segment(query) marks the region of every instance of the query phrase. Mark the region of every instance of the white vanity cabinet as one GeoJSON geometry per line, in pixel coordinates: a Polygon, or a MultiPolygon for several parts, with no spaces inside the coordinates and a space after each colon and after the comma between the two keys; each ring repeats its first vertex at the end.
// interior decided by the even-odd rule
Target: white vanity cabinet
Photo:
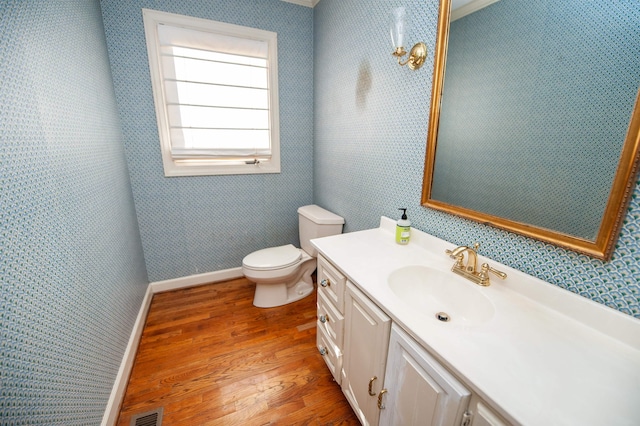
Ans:
{"type": "MultiPolygon", "coordinates": [[[[344,308],[342,388],[363,423],[386,425],[477,426],[531,425],[637,426],[640,414],[640,320],[587,299],[505,265],[477,256],[480,263],[487,262],[508,274],[508,279],[481,288],[450,271],[452,261],[446,254],[453,244],[413,228],[411,244],[401,246],[395,243],[396,221],[382,216],[379,228],[314,239],[312,243],[332,268],[349,282],[346,296],[332,291],[319,287],[320,294],[328,293],[328,301],[344,308]],[[435,315],[440,310],[452,315],[449,323],[437,321],[435,315]],[[390,317],[394,332],[384,347],[390,317]],[[367,390],[369,380],[374,377],[371,394],[367,390]],[[379,396],[384,409],[376,409],[379,396]]],[[[321,336],[333,333],[333,329],[322,326],[317,333],[321,336]]]]}
{"type": "Polygon", "coordinates": [[[381,400],[380,425],[462,425],[471,394],[465,387],[434,358],[397,325],[393,323],[391,332],[385,376],[385,390],[381,400]]]}
{"type": "Polygon", "coordinates": [[[509,424],[483,401],[474,394],[396,323],[379,306],[373,302],[337,268],[320,255],[318,259],[317,330],[317,346],[333,376],[363,425],[504,426],[509,424]]]}
{"type": "Polygon", "coordinates": [[[319,254],[318,258],[317,277],[318,286],[317,299],[317,346],[333,376],[337,383],[341,384],[342,374],[344,321],[344,298],[346,282],[346,278],[319,254]]]}
{"type": "Polygon", "coordinates": [[[377,306],[372,302],[353,284],[347,281],[347,291],[345,297],[345,318],[344,357],[342,387],[343,392],[363,425],[377,425],[379,417],[378,396],[384,385],[383,381],[388,347],[391,319],[377,306]]]}

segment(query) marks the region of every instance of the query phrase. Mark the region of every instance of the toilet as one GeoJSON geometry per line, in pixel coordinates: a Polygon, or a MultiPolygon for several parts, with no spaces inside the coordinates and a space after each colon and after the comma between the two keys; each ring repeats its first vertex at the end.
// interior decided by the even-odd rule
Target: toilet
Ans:
{"type": "Polygon", "coordinates": [[[256,288],[253,303],[255,307],[266,308],[284,305],[301,299],[311,294],[314,289],[311,275],[316,269],[317,250],[310,243],[311,239],[340,234],[342,230],[344,222],[343,218],[316,205],[309,205],[298,208],[299,224],[299,237],[302,248],[297,248],[291,244],[258,250],[244,257],[242,264],[242,270],[246,278],[256,283],[256,288]]]}

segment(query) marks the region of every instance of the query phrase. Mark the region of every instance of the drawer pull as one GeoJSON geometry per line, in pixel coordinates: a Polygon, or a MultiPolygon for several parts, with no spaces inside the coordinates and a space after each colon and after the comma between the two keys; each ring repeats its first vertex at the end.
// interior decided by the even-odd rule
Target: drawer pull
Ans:
{"type": "Polygon", "coordinates": [[[321,315],[319,318],[320,322],[324,324],[325,323],[328,321],[328,317],[325,315],[321,315]]]}
{"type": "Polygon", "coordinates": [[[327,351],[326,347],[321,347],[323,348],[319,348],[319,350],[320,354],[324,356],[325,355],[326,355],[328,351],[327,351]]]}
{"type": "Polygon", "coordinates": [[[374,396],[377,394],[372,390],[373,384],[373,383],[377,378],[377,376],[375,376],[371,378],[368,385],[368,392],[370,396],[374,396]]]}
{"type": "Polygon", "coordinates": [[[328,279],[322,279],[320,283],[321,286],[326,288],[326,287],[330,286],[330,280],[328,279]]]}
{"type": "Polygon", "coordinates": [[[379,394],[378,397],[377,405],[379,409],[385,409],[385,406],[382,402],[382,398],[385,393],[387,393],[387,389],[382,389],[379,394]]]}

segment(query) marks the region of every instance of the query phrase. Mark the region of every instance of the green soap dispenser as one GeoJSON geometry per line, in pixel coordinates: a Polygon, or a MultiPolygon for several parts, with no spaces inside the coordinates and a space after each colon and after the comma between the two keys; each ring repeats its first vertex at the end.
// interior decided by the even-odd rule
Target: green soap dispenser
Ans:
{"type": "Polygon", "coordinates": [[[410,239],[410,235],[411,229],[410,227],[411,223],[408,219],[406,213],[407,208],[398,208],[403,211],[401,219],[397,221],[395,241],[399,244],[404,245],[408,244],[410,239]]]}

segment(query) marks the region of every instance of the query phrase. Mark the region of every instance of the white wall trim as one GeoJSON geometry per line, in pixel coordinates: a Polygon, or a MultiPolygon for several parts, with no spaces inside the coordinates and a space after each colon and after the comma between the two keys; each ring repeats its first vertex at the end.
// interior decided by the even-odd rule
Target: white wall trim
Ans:
{"type": "Polygon", "coordinates": [[[121,362],[101,424],[103,426],[111,426],[116,424],[130,375],[153,296],[157,293],[201,285],[234,279],[243,277],[242,268],[238,267],[224,270],[205,273],[150,283],[148,286],[121,362]]]}
{"type": "Polygon", "coordinates": [[[280,0],[282,1],[291,3],[304,6],[313,8],[320,0],[280,0]]]}
{"type": "Polygon", "coordinates": [[[129,376],[132,369],[139,342],[144,326],[153,295],[151,286],[148,286],[144,297],[124,354],[103,417],[101,425],[106,426],[115,425],[117,421],[121,405],[124,397],[129,376]]]}
{"type": "MultiPolygon", "coordinates": [[[[164,175],[171,176],[226,175],[281,173],[281,162],[279,112],[277,33],[256,28],[148,9],[142,9],[144,27],[154,103],[164,175]],[[266,59],[266,95],[268,102],[267,126],[265,128],[269,136],[269,153],[257,163],[250,162],[255,159],[249,151],[234,153],[245,159],[238,161],[229,159],[219,152],[207,152],[203,158],[188,149],[184,158],[175,157],[175,149],[183,148],[171,130],[174,125],[173,119],[180,120],[178,116],[171,118],[170,107],[169,88],[165,87],[166,57],[162,54],[161,43],[161,28],[168,29],[173,28],[179,32],[180,28],[190,31],[196,31],[205,38],[231,37],[237,41],[228,53],[247,54],[253,47],[245,52],[243,45],[247,42],[252,43],[257,42],[262,50],[262,42],[266,48],[265,54],[258,59],[266,59]]],[[[189,39],[191,35],[176,35],[168,37],[164,42],[180,44],[189,39]]],[[[209,47],[206,43],[184,46],[196,47],[208,51],[216,49],[214,40],[209,47]]],[[[251,85],[251,81],[247,80],[241,84],[251,85]]],[[[231,148],[222,146],[221,149],[231,148]]],[[[253,123],[259,127],[263,125],[253,123]]]]}
{"type": "Polygon", "coordinates": [[[218,271],[210,272],[194,275],[150,283],[149,286],[152,290],[153,294],[162,292],[169,291],[216,282],[239,278],[244,276],[240,267],[218,271]]]}
{"type": "Polygon", "coordinates": [[[469,14],[473,13],[494,3],[500,0],[474,0],[467,4],[456,9],[451,11],[451,15],[450,20],[452,22],[465,16],[469,14]]]}

